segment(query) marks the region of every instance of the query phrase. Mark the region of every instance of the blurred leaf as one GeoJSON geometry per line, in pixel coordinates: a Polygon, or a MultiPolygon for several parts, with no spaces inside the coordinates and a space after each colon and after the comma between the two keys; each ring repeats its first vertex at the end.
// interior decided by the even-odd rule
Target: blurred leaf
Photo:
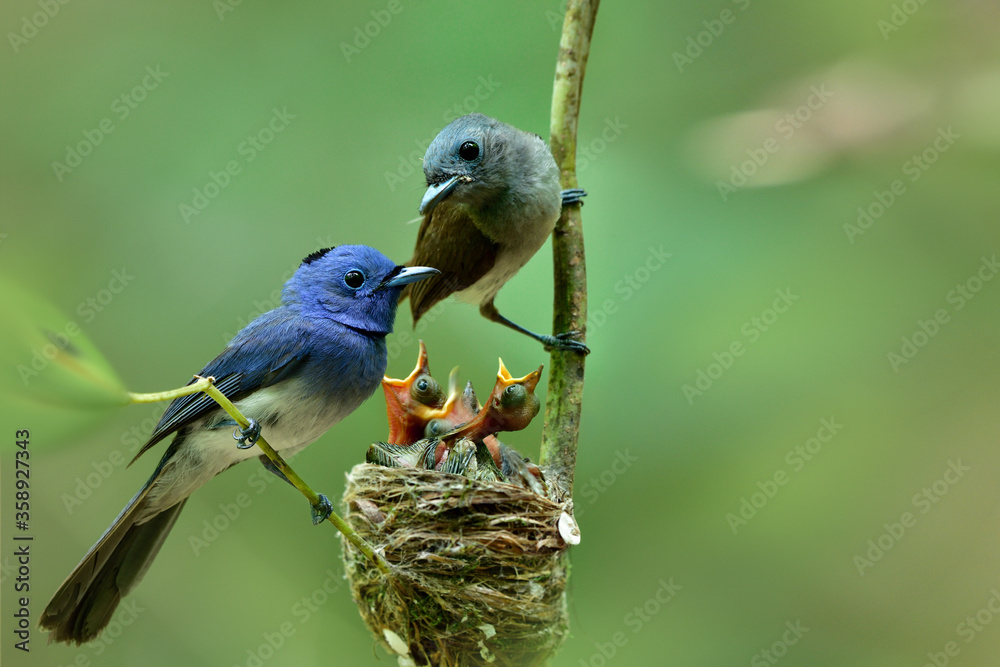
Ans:
{"type": "Polygon", "coordinates": [[[127,392],[118,376],[98,349],[83,332],[76,321],[67,317],[44,299],[2,279],[0,283],[0,319],[5,323],[0,332],[0,360],[3,370],[0,380],[0,394],[7,405],[20,410],[34,410],[48,421],[60,415],[70,416],[75,420],[86,414],[85,410],[100,411],[129,404],[127,392]]]}

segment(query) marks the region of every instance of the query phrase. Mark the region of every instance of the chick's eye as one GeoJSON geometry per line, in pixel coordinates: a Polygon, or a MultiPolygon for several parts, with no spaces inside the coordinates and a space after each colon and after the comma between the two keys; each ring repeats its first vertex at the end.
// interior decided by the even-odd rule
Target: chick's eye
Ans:
{"type": "Polygon", "coordinates": [[[524,402],[527,395],[525,387],[519,384],[515,384],[507,387],[502,393],[500,397],[501,405],[509,407],[516,406],[524,402]]]}
{"type": "Polygon", "coordinates": [[[447,432],[449,423],[442,419],[436,419],[428,422],[425,428],[425,437],[430,438],[435,438],[447,432]]]}
{"type": "Polygon", "coordinates": [[[466,141],[459,147],[459,156],[466,161],[473,161],[480,155],[480,149],[477,143],[470,141],[466,141]]]}
{"type": "Polygon", "coordinates": [[[443,402],[444,394],[439,384],[433,378],[428,375],[422,375],[415,381],[411,387],[411,396],[416,400],[422,404],[432,406],[437,404],[443,402]]]}
{"type": "Polygon", "coordinates": [[[351,270],[344,277],[344,281],[347,286],[353,289],[358,289],[365,283],[365,277],[363,273],[356,270],[351,270]]]}

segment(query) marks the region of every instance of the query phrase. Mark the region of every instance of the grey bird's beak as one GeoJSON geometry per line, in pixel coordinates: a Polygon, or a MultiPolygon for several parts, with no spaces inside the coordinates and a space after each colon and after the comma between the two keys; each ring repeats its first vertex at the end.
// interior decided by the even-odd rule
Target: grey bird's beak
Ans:
{"type": "Polygon", "coordinates": [[[447,197],[465,178],[460,176],[454,176],[441,183],[428,186],[420,204],[419,211],[420,215],[425,215],[431,212],[435,206],[447,197]]]}
{"type": "Polygon", "coordinates": [[[440,274],[440,271],[434,268],[421,266],[413,267],[396,267],[399,271],[383,282],[381,284],[378,289],[382,289],[401,286],[428,278],[434,275],[440,274]]]}

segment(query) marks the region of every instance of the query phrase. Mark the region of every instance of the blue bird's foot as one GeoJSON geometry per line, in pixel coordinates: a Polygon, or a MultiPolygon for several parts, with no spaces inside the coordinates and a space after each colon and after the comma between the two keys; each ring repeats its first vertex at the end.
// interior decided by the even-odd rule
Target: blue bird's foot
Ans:
{"type": "Polygon", "coordinates": [[[327,497],[323,494],[319,494],[317,503],[312,506],[312,521],[314,525],[318,525],[328,519],[333,511],[333,506],[327,497]]]}
{"type": "Polygon", "coordinates": [[[583,204],[582,198],[588,195],[583,189],[577,188],[563,190],[561,193],[562,205],[565,206],[576,203],[583,204]]]}
{"type": "Polygon", "coordinates": [[[237,442],[238,449],[247,449],[253,447],[256,443],[260,436],[261,430],[260,424],[254,419],[250,418],[248,426],[244,429],[238,429],[233,433],[233,437],[237,442]]]}

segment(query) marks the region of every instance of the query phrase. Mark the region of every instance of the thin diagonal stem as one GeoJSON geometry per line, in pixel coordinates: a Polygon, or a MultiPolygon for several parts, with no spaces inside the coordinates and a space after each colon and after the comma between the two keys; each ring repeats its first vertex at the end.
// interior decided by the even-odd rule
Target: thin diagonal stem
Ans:
{"type": "MultiPolygon", "coordinates": [[[[129,393],[130,400],[134,403],[148,403],[169,400],[201,391],[205,393],[224,409],[242,429],[249,428],[250,422],[239,410],[214,384],[214,377],[202,378],[196,376],[196,381],[179,389],[162,392],[143,394],[129,393]]],[[[263,436],[259,436],[255,443],[289,481],[297,489],[305,496],[313,507],[320,503],[320,497],[284,460],[269,444],[263,436]]],[[[335,511],[327,518],[345,537],[355,547],[378,566],[381,571],[387,575],[391,575],[391,568],[383,556],[377,552],[345,521],[335,511]]]]}

